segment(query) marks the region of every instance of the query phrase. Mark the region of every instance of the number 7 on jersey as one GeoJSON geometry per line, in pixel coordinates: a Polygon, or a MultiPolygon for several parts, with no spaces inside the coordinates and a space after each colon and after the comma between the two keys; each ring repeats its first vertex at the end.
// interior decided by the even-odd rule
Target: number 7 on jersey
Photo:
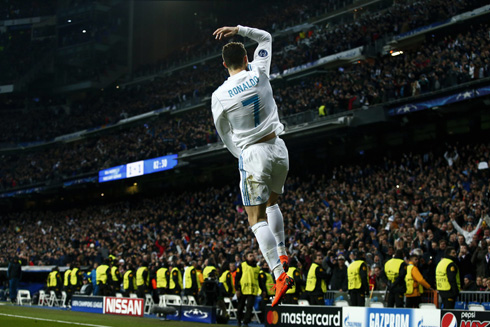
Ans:
{"type": "Polygon", "coordinates": [[[258,94],[256,94],[251,97],[241,102],[244,107],[252,104],[253,106],[253,111],[255,127],[256,127],[260,124],[259,109],[260,108],[259,103],[259,98],[258,94]]]}

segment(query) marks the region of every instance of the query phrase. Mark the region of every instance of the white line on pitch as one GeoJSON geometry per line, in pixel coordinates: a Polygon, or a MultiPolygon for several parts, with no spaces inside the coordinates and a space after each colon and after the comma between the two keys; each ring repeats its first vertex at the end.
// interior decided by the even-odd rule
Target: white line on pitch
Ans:
{"type": "Polygon", "coordinates": [[[109,326],[99,325],[82,323],[65,321],[48,319],[33,317],[22,316],[9,314],[0,313],[0,315],[12,317],[29,319],[36,320],[48,321],[62,323],[76,325],[90,326],[97,327],[111,327],[109,326]]]}

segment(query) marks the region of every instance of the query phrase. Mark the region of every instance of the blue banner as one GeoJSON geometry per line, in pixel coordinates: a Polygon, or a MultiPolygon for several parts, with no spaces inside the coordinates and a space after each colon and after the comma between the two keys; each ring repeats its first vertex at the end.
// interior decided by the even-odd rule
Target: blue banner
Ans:
{"type": "Polygon", "coordinates": [[[439,26],[442,25],[450,23],[450,21],[452,20],[448,19],[446,20],[421,27],[399,35],[394,37],[395,40],[397,40],[410,36],[429,30],[439,26]]]}
{"type": "Polygon", "coordinates": [[[84,296],[74,295],[72,298],[71,309],[72,311],[87,312],[94,313],[98,313],[102,314],[103,312],[104,297],[92,296],[84,296]]]}
{"type": "Polygon", "coordinates": [[[206,306],[185,306],[185,305],[181,307],[181,321],[196,322],[214,324],[216,323],[216,307],[206,306]]]}
{"type": "MultiPolygon", "coordinates": [[[[410,113],[431,108],[446,105],[471,99],[475,97],[475,90],[468,90],[466,91],[446,96],[428,100],[419,102],[406,104],[402,106],[391,109],[387,112],[390,116],[401,115],[410,113]]],[[[486,91],[483,87],[482,93],[486,91]]]]}
{"type": "Polygon", "coordinates": [[[478,97],[488,95],[490,94],[490,86],[486,86],[482,87],[475,89],[475,97],[478,97]]]}

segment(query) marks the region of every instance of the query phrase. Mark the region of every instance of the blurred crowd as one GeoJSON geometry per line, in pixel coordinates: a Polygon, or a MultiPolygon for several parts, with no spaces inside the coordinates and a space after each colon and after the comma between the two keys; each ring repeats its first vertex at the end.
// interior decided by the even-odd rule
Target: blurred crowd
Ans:
{"type": "MultiPolygon", "coordinates": [[[[411,97],[435,91],[490,76],[490,31],[487,24],[469,27],[466,33],[428,40],[422,47],[394,57],[390,55],[360,63],[328,74],[309,77],[294,83],[275,85],[274,92],[280,116],[284,117],[312,110],[317,111],[321,106],[327,115],[387,102],[392,100],[411,97]]],[[[50,180],[60,180],[126,163],[170,154],[217,142],[218,139],[208,107],[133,125],[122,130],[86,140],[53,146],[41,151],[3,155],[0,165],[0,189],[8,189],[50,180]]],[[[167,105],[200,98],[199,95],[209,93],[226,78],[223,70],[210,68],[209,79],[195,79],[192,74],[187,75],[185,70],[180,71],[179,88],[171,87],[168,80],[163,79],[127,90],[118,90],[98,99],[91,107],[98,114],[86,115],[87,103],[81,104],[68,117],[58,104],[53,122],[58,122],[69,117],[78,119],[70,120],[81,129],[87,120],[94,124],[98,121],[112,122],[167,105]],[[118,117],[109,118],[110,113],[119,113],[118,117]],[[161,90],[175,90],[166,95],[161,90]]],[[[5,125],[0,134],[4,136],[32,137],[34,131],[41,135],[47,135],[62,131],[70,131],[63,125],[58,125],[54,128],[48,124],[38,124],[41,118],[28,111],[25,121],[8,124],[9,120],[0,125],[5,125]]],[[[46,111],[35,110],[42,115],[48,115],[46,111]]]]}
{"type": "MultiPolygon", "coordinates": [[[[419,268],[427,283],[434,285],[436,266],[443,256],[447,246],[456,248],[462,278],[478,283],[487,282],[479,289],[490,290],[490,248],[488,164],[490,157],[490,144],[486,143],[449,145],[446,151],[440,150],[424,153],[406,153],[398,158],[379,158],[376,162],[337,166],[327,175],[290,176],[279,204],[283,213],[288,252],[302,273],[303,279],[316,255],[320,255],[328,277],[329,289],[343,289],[332,278],[335,266],[352,262],[356,251],[365,251],[374,289],[383,289],[383,284],[376,285],[376,271],[381,272],[385,263],[399,249],[406,257],[414,253],[420,256],[419,268]]],[[[118,263],[121,259],[138,268],[145,257],[151,268],[169,262],[182,268],[194,260],[201,266],[206,259],[213,259],[217,267],[224,267],[228,261],[238,266],[247,250],[253,250],[262,261],[259,249],[249,228],[245,212],[240,200],[237,181],[235,186],[177,193],[170,193],[150,198],[55,211],[26,211],[2,214],[0,229],[3,236],[0,245],[4,250],[0,255],[0,265],[6,265],[10,257],[18,256],[24,265],[52,265],[63,266],[74,263],[84,267],[92,267],[94,263],[101,264],[112,255],[118,263]]]]}
{"type": "MultiPolygon", "coordinates": [[[[118,121],[124,117],[132,116],[161,108],[176,108],[188,105],[191,99],[201,99],[208,95],[228,77],[218,58],[208,63],[184,68],[155,81],[140,84],[130,90],[113,94],[94,94],[89,99],[67,105],[68,110],[59,111],[57,107],[29,112],[13,112],[1,113],[0,143],[12,143],[47,140],[57,136],[118,121]],[[39,120],[45,121],[42,127],[38,125],[39,120]]],[[[327,55],[365,44],[370,44],[381,35],[392,34],[394,30],[396,34],[484,5],[484,1],[474,1],[470,2],[429,0],[422,2],[398,2],[387,10],[381,10],[374,15],[370,12],[358,17],[354,22],[332,26],[318,26],[306,31],[279,38],[274,41],[272,72],[281,72],[286,69],[310,62],[327,55]]],[[[328,105],[340,111],[362,102],[368,104],[381,102],[385,96],[389,98],[396,95],[391,93],[391,88],[401,88],[413,80],[421,78],[414,71],[412,76],[408,76],[412,69],[398,59],[399,76],[392,81],[376,81],[376,79],[388,79],[392,76],[377,76],[376,71],[385,69],[382,66],[389,57],[378,61],[375,72],[369,74],[374,76],[375,81],[359,80],[365,77],[366,69],[353,68],[353,76],[347,77],[343,74],[334,74],[328,79],[347,84],[344,88],[353,88],[349,94],[341,94],[340,99],[336,96],[326,99],[328,105]],[[364,74],[357,78],[356,74],[364,74]]],[[[470,49],[455,48],[454,56],[459,59],[461,55],[472,56],[473,65],[478,67],[478,60],[487,68],[483,75],[488,74],[488,63],[485,53],[479,53],[488,47],[488,36],[482,31],[483,38],[480,42],[477,37],[468,36],[477,47],[472,53],[470,49]]],[[[424,59],[419,66],[430,72],[427,62],[435,62],[441,59],[441,55],[425,52],[418,56],[413,54],[414,60],[424,59]]],[[[208,33],[202,32],[201,36],[207,40],[196,44],[213,44],[218,54],[223,43],[210,38],[212,30],[208,33]]],[[[296,10],[307,12],[324,12],[321,0],[317,6],[312,4],[299,6],[296,10]]],[[[286,102],[284,112],[303,111],[304,101],[299,99],[299,104],[286,102]]],[[[267,28],[268,24],[252,20],[239,21],[245,25],[267,28]]],[[[290,22],[295,15],[283,15],[281,21],[290,22]]],[[[404,88],[398,98],[413,94],[404,88]]],[[[183,58],[187,50],[179,49],[179,58],[183,58]]],[[[191,47],[193,53],[205,51],[191,47]]]]}

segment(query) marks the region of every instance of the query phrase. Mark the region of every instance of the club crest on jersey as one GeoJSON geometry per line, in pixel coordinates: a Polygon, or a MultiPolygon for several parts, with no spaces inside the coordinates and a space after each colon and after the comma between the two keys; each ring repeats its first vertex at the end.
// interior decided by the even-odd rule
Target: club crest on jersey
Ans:
{"type": "Polygon", "coordinates": [[[266,50],[262,49],[258,52],[258,56],[262,57],[266,57],[268,54],[268,52],[266,50]]]}

